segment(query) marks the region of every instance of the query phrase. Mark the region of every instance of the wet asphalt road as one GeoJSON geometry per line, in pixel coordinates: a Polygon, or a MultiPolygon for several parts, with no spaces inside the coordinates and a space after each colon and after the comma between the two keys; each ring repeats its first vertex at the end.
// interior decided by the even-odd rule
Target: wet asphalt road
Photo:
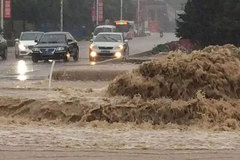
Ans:
{"type": "Polygon", "coordinates": [[[25,149],[24,147],[18,148],[15,147],[3,150],[0,150],[0,160],[43,160],[41,159],[48,160],[239,160],[240,153],[239,150],[181,150],[123,150],[111,151],[89,150],[70,150],[65,149],[63,150],[59,149],[53,150],[43,150],[25,149]]]}
{"type": "MultiPolygon", "coordinates": [[[[47,79],[50,71],[51,65],[51,63],[42,62],[36,63],[38,64],[33,64],[30,57],[27,57],[22,60],[20,60],[16,59],[14,54],[15,50],[14,47],[9,47],[8,50],[8,59],[9,60],[5,61],[0,60],[0,80],[38,80],[47,79]]],[[[159,38],[159,34],[153,34],[152,36],[148,37],[144,37],[134,38],[133,40],[129,41],[130,51],[130,55],[132,55],[146,51],[151,50],[155,45],[175,40],[177,39],[173,33],[165,33],[163,38],[159,38]]],[[[71,61],[67,63],[65,63],[62,61],[57,61],[54,69],[67,68],[71,66],[80,66],[78,67],[89,65],[88,56],[88,47],[90,43],[90,42],[85,41],[81,41],[78,43],[80,50],[80,61],[76,62],[71,61]]]]}

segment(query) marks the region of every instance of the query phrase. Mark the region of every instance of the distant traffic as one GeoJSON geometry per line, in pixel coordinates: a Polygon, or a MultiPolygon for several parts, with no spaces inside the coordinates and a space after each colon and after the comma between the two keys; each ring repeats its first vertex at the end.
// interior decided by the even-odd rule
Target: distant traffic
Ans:
{"type": "MultiPolygon", "coordinates": [[[[68,32],[47,32],[47,33],[36,31],[29,31],[25,32],[22,32],[19,38],[15,40],[15,55],[16,59],[22,59],[25,57],[31,57],[34,64],[40,61],[58,60],[62,60],[66,62],[70,61],[71,57],[72,57],[74,61],[78,61],[81,54],[79,51],[79,47],[75,38],[68,32]]],[[[89,62],[100,60],[102,59],[119,58],[127,59],[129,55],[129,49],[128,40],[132,40],[137,34],[136,28],[133,21],[117,20],[111,25],[102,25],[96,26],[92,34],[92,39],[90,40],[89,51],[89,62]]],[[[7,41],[0,35],[1,44],[0,51],[0,55],[4,61],[7,59],[7,41]]],[[[150,36],[151,32],[146,29],[145,34],[150,36]]]]}

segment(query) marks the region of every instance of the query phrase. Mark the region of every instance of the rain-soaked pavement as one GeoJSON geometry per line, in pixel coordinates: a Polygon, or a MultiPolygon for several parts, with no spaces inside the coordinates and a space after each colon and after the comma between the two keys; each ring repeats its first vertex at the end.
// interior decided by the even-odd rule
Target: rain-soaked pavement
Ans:
{"type": "Polygon", "coordinates": [[[163,130],[153,130],[149,128],[137,129],[118,126],[110,128],[106,126],[98,128],[85,126],[84,128],[79,127],[65,126],[57,127],[53,125],[52,127],[29,125],[24,126],[27,122],[21,122],[21,126],[15,125],[0,125],[0,160],[20,160],[18,159],[31,160],[41,159],[48,160],[80,160],[121,160],[125,159],[132,160],[208,160],[238,160],[240,156],[239,147],[239,134],[235,132],[219,132],[197,131],[192,131],[190,130],[184,131],[173,129],[163,130]]]}
{"type": "MultiPolygon", "coordinates": [[[[51,65],[51,63],[41,62],[37,64],[33,64],[31,60],[31,58],[25,58],[21,60],[19,60],[15,59],[14,53],[15,51],[14,47],[9,47],[8,52],[8,59],[9,60],[5,61],[0,60],[0,79],[13,80],[13,79],[26,80],[39,80],[46,79],[48,76],[50,71],[51,65]]],[[[148,37],[142,37],[136,38],[130,41],[129,40],[130,51],[130,55],[132,55],[150,50],[156,45],[159,44],[171,41],[177,39],[173,33],[165,33],[164,37],[162,38],[159,37],[159,34],[153,34],[152,36],[148,37]]],[[[80,66],[78,67],[89,65],[88,58],[88,47],[90,43],[86,41],[82,41],[78,43],[80,50],[79,55],[80,53],[80,58],[79,62],[75,62],[71,61],[69,63],[65,63],[61,61],[57,61],[56,66],[55,64],[55,69],[63,68],[67,68],[70,66],[80,66]]]]}

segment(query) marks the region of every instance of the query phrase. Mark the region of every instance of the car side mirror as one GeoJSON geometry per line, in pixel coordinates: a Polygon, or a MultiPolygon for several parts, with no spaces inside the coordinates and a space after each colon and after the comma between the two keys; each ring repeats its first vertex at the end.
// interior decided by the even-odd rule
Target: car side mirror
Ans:
{"type": "Polygon", "coordinates": [[[15,39],[15,42],[19,42],[19,39],[15,39]]]}
{"type": "Polygon", "coordinates": [[[128,43],[128,40],[124,40],[125,43],[128,43]]]}
{"type": "Polygon", "coordinates": [[[90,42],[93,42],[93,39],[90,39],[90,42]]]}
{"type": "Polygon", "coordinates": [[[92,32],[93,37],[94,36],[94,32],[92,32]]]}
{"type": "Polygon", "coordinates": [[[33,41],[36,43],[38,43],[38,40],[33,41]]]}

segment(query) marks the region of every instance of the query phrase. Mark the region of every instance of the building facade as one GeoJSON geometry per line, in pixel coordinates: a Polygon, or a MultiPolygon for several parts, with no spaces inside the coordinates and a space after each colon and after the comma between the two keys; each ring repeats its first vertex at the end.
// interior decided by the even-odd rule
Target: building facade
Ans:
{"type": "Polygon", "coordinates": [[[175,18],[173,17],[175,10],[174,10],[172,15],[171,12],[171,7],[163,0],[140,0],[139,25],[140,23],[141,28],[146,28],[152,32],[166,31],[168,31],[172,30],[173,27],[172,26],[175,21],[175,18]]]}

